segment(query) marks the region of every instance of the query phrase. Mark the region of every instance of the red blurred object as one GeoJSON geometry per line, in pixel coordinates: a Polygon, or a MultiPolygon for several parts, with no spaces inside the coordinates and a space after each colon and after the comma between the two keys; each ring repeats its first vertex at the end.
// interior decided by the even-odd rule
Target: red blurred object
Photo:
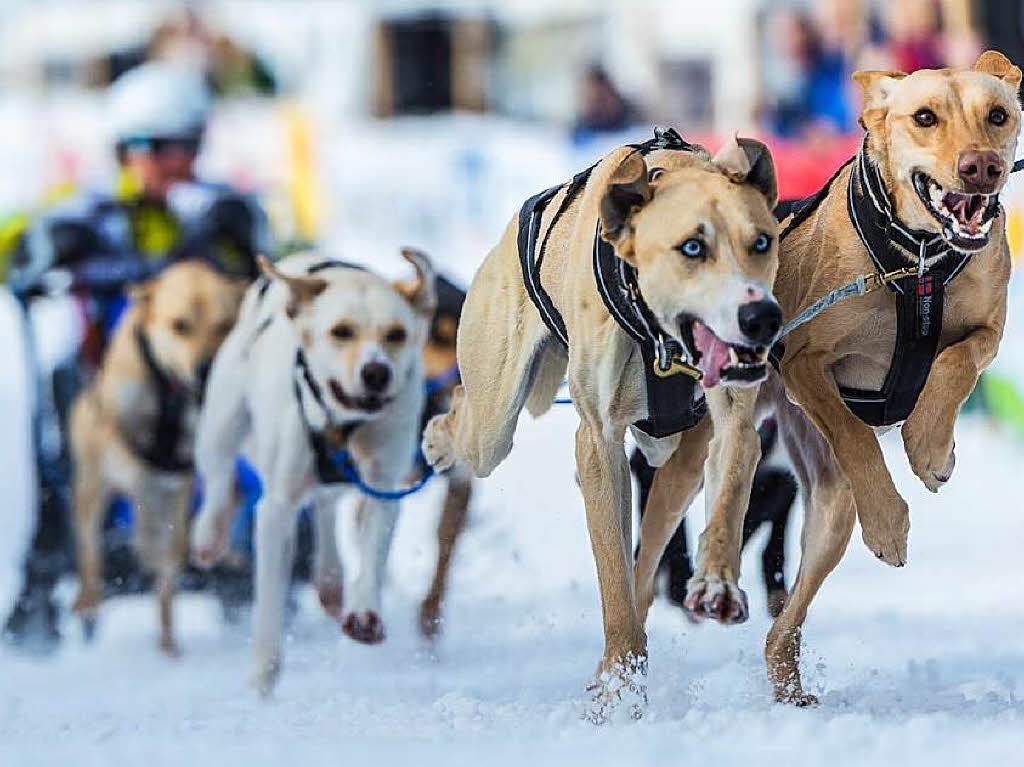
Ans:
{"type": "MultiPolygon", "coordinates": [[[[816,136],[803,140],[794,140],[755,136],[766,143],[773,155],[778,178],[780,199],[800,199],[810,196],[823,186],[839,167],[858,151],[863,138],[862,134],[816,136]]],[[[695,141],[705,146],[713,153],[724,142],[721,137],[693,137],[695,141]]]]}

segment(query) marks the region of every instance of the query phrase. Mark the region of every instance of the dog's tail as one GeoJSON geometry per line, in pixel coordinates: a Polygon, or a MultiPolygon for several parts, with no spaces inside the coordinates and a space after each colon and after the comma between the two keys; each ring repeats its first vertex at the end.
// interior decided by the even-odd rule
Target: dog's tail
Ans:
{"type": "Polygon", "coordinates": [[[549,340],[538,352],[534,364],[531,389],[527,397],[525,406],[529,413],[535,418],[544,414],[549,410],[565,376],[568,360],[564,350],[553,341],[549,340]]]}

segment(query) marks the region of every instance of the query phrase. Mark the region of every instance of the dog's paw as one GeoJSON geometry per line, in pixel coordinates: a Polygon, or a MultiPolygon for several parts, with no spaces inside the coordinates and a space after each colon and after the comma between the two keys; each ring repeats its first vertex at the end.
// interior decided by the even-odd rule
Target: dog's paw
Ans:
{"type": "Polygon", "coordinates": [[[378,644],[384,641],[386,635],[383,623],[375,611],[369,610],[349,613],[342,622],[342,629],[344,633],[355,641],[366,644],[378,644]]]}
{"type": "Polygon", "coordinates": [[[441,633],[442,625],[442,621],[440,604],[438,600],[428,597],[422,602],[419,612],[419,629],[422,636],[427,639],[433,640],[441,633]]]}
{"type": "Polygon", "coordinates": [[[787,689],[776,690],[773,695],[775,703],[792,705],[800,708],[813,707],[819,705],[819,700],[817,696],[813,694],[805,692],[801,689],[787,689]]]}
{"type": "Polygon", "coordinates": [[[646,683],[647,669],[647,657],[630,654],[624,657],[608,662],[602,663],[602,667],[587,688],[588,699],[583,718],[593,724],[600,725],[619,720],[634,721],[641,719],[647,708],[648,700],[646,683]]]}
{"type": "Polygon", "coordinates": [[[946,427],[940,425],[943,419],[938,419],[940,424],[936,424],[935,419],[930,419],[928,423],[924,422],[925,416],[914,417],[914,413],[904,424],[902,430],[904,445],[912,471],[919,478],[929,491],[935,493],[951,478],[955,463],[955,443],[953,439],[952,423],[946,427]]]}
{"type": "Polygon", "coordinates": [[[79,591],[73,603],[72,608],[73,612],[85,618],[90,619],[95,627],[95,616],[101,601],[102,595],[99,590],[82,586],[79,591]]]}
{"type": "Polygon", "coordinates": [[[273,691],[280,675],[282,663],[279,652],[256,657],[249,675],[249,683],[261,698],[268,698],[273,691]]]}
{"type": "Polygon", "coordinates": [[[340,580],[333,578],[325,578],[317,578],[316,585],[317,593],[320,603],[326,614],[335,619],[340,621],[342,616],[343,596],[343,586],[340,580]]]}
{"type": "Polygon", "coordinates": [[[894,567],[901,567],[906,564],[908,555],[909,517],[909,507],[903,499],[898,496],[886,506],[889,512],[884,518],[878,515],[870,517],[861,515],[862,538],[866,546],[881,560],[894,567]]]}
{"type": "Polygon", "coordinates": [[[227,552],[229,545],[229,525],[221,523],[209,514],[200,514],[196,519],[191,532],[191,547],[192,559],[196,566],[202,569],[208,569],[214,566],[227,552]]]}
{"type": "Polygon", "coordinates": [[[170,637],[162,637],[159,642],[158,646],[161,653],[170,659],[179,659],[183,654],[180,646],[174,638],[170,637]]]}
{"type": "Polygon", "coordinates": [[[688,581],[684,606],[695,617],[703,620],[712,619],[724,625],[740,624],[746,621],[749,616],[747,596],[731,576],[725,573],[708,570],[696,574],[688,581]]]}
{"type": "Polygon", "coordinates": [[[421,446],[424,456],[429,464],[437,471],[443,471],[449,469],[454,462],[454,451],[450,423],[451,413],[436,416],[429,421],[424,431],[421,446]]]}

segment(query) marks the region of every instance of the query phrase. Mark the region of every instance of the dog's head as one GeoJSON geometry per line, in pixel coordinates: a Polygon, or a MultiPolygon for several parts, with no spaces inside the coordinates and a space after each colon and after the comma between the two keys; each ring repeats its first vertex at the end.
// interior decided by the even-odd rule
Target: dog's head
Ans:
{"type": "Polygon", "coordinates": [[[778,265],[777,223],[771,211],[777,200],[777,186],[773,161],[767,148],[759,141],[732,138],[709,162],[698,154],[671,153],[682,157],[667,168],[658,167],[654,159],[650,168],[638,152],[627,153],[613,172],[600,206],[602,236],[615,247],[616,254],[637,269],[640,291],[662,327],[683,343],[704,375],[703,385],[754,385],[765,378],[767,353],[780,330],[782,313],[771,292],[778,265]]]}
{"type": "Polygon", "coordinates": [[[860,121],[870,135],[871,158],[879,165],[900,219],[913,228],[941,233],[947,244],[962,252],[974,252],[987,246],[992,223],[998,212],[998,196],[1011,172],[1022,115],[1017,96],[1022,71],[999,52],[987,51],[970,70],[920,70],[909,75],[899,72],[861,71],[853,75],[863,91],[864,103],[860,121]]]}
{"type": "Polygon", "coordinates": [[[286,312],[296,329],[298,339],[313,376],[323,388],[325,403],[339,422],[376,417],[409,383],[415,370],[420,369],[422,352],[436,303],[435,274],[426,255],[411,249],[403,249],[402,254],[416,269],[416,279],[392,284],[370,272],[355,268],[333,269],[310,275],[285,274],[265,259],[260,259],[260,265],[266,277],[284,284],[288,292],[286,312]]]}
{"type": "Polygon", "coordinates": [[[185,261],[170,266],[154,278],[133,288],[131,296],[137,308],[137,319],[148,340],[156,362],[162,371],[198,395],[201,391],[215,354],[235,323],[241,300],[247,285],[245,281],[225,276],[206,264],[198,261],[185,261]]]}

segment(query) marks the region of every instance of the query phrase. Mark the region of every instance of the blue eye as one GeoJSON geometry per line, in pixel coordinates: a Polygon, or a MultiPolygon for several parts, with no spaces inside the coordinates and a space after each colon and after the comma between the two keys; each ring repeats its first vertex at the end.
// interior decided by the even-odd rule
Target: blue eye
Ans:
{"type": "Polygon", "coordinates": [[[681,253],[689,258],[699,258],[706,255],[706,246],[701,240],[694,238],[690,238],[681,244],[678,248],[681,253]]]}
{"type": "Polygon", "coordinates": [[[753,250],[758,253],[764,253],[768,251],[771,243],[771,238],[763,233],[758,235],[753,245],[753,250]]]}

